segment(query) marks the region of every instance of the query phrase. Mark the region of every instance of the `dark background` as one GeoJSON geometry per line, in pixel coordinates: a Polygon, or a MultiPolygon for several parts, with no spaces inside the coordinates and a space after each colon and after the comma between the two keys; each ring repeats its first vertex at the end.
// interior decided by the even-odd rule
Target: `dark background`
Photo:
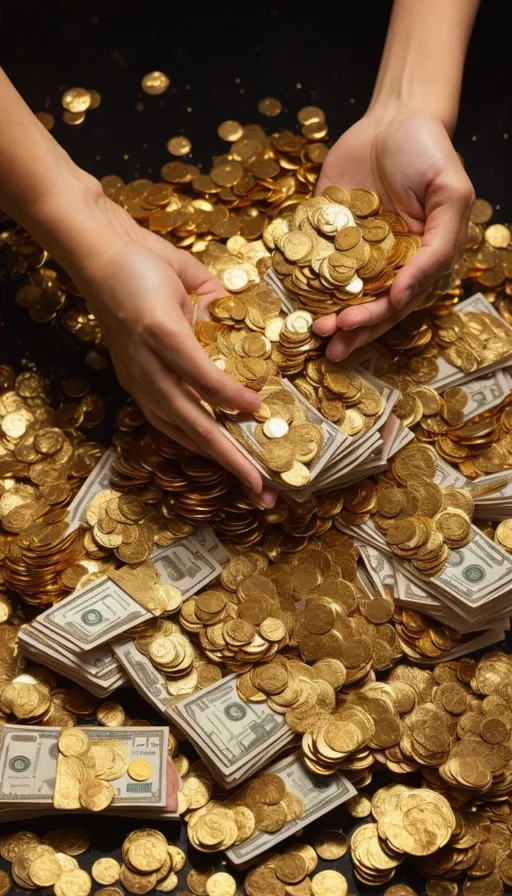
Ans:
{"type": "MultiPolygon", "coordinates": [[[[116,173],[127,179],[145,175],[157,180],[160,166],[171,158],[165,149],[168,138],[182,132],[193,141],[191,160],[208,167],[212,155],[226,151],[226,145],[216,134],[217,125],[227,118],[260,123],[269,130],[295,126],[298,108],[311,102],[325,108],[332,140],[363,114],[371,95],[391,6],[388,0],[362,0],[272,8],[263,3],[212,3],[203,11],[199,4],[130,3],[117,1],[52,0],[0,3],[0,62],[33,111],[49,110],[57,117],[53,133],[77,163],[97,176],[116,173]],[[100,108],[87,114],[85,123],[76,129],[61,122],[60,95],[69,86],[95,88],[103,95],[100,108]],[[146,96],[139,86],[144,73],[158,68],[170,76],[171,88],[160,97],[146,96]],[[268,94],[280,98],[284,108],[280,117],[269,119],[257,113],[257,101],[268,94]]],[[[468,55],[459,122],[454,141],[463,158],[478,195],[496,205],[495,222],[512,219],[512,189],[510,177],[510,34],[506,1],[483,0],[468,55]]],[[[58,380],[64,374],[88,372],[83,360],[84,350],[57,324],[38,326],[8,298],[19,284],[1,284],[3,325],[0,331],[0,361],[20,367],[23,360],[35,360],[41,370],[58,380]]],[[[143,823],[103,819],[87,820],[96,854],[114,854],[128,830],[143,823]]],[[[95,388],[113,395],[112,410],[119,397],[111,374],[92,375],[95,388]]],[[[339,826],[336,814],[307,830],[308,841],[320,829],[339,826]]],[[[346,859],[339,864],[350,880],[352,892],[376,892],[354,885],[346,859]]],[[[27,825],[40,831],[59,822],[27,825]]],[[[176,836],[177,826],[165,825],[168,838],[176,836]]],[[[422,883],[410,877],[407,881],[423,893],[422,883]]],[[[89,867],[89,861],[81,857],[81,867],[89,867]]],[[[184,876],[180,875],[180,890],[185,889],[184,876]]]]}

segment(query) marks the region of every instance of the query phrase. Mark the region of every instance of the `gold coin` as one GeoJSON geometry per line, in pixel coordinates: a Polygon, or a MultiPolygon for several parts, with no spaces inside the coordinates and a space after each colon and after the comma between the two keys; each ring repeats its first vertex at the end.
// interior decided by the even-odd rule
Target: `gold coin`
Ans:
{"type": "Polygon", "coordinates": [[[154,71],[146,74],[142,79],[141,85],[144,92],[151,95],[159,95],[163,93],[168,89],[170,82],[167,75],[158,71],[154,71]]]}
{"type": "Polygon", "coordinates": [[[96,860],[92,865],[91,872],[93,879],[98,883],[105,886],[110,886],[119,880],[120,869],[120,865],[115,859],[108,857],[104,857],[96,860]]]}
{"type": "Polygon", "coordinates": [[[90,106],[91,102],[91,95],[87,89],[78,87],[67,89],[62,96],[61,101],[64,109],[72,113],[85,113],[90,106]]]}
{"type": "Polygon", "coordinates": [[[262,114],[266,116],[273,117],[277,116],[282,110],[282,106],[281,102],[277,99],[273,97],[268,97],[261,99],[258,103],[258,111],[262,114]]]}
{"type": "Polygon", "coordinates": [[[331,830],[326,832],[318,837],[315,842],[314,846],[317,853],[322,859],[329,861],[337,860],[347,853],[348,846],[347,839],[344,833],[340,831],[331,830]]]}
{"type": "Polygon", "coordinates": [[[303,464],[297,461],[295,461],[290,469],[280,474],[280,477],[285,484],[297,488],[302,487],[308,484],[310,480],[310,474],[308,468],[303,464]]]}
{"type": "Polygon", "coordinates": [[[186,155],[191,151],[192,145],[190,140],[183,136],[176,136],[167,141],[167,149],[170,154],[177,156],[182,156],[186,155]]]}
{"type": "Polygon", "coordinates": [[[63,871],[54,885],[54,889],[56,896],[88,896],[92,887],[92,879],[86,871],[78,869],[67,871],[63,871]]]}
{"type": "Polygon", "coordinates": [[[153,775],[153,769],[151,764],[149,761],[142,759],[135,759],[130,762],[127,770],[128,774],[133,780],[142,782],[147,780],[153,775]]]}
{"type": "Polygon", "coordinates": [[[217,872],[210,877],[206,882],[206,892],[207,896],[235,896],[237,889],[236,881],[231,875],[225,872],[217,872]]]}
{"type": "Polygon", "coordinates": [[[348,890],[348,885],[345,877],[339,872],[332,870],[326,870],[318,873],[313,877],[311,883],[313,896],[347,896],[348,890]]]}
{"type": "Polygon", "coordinates": [[[217,131],[218,135],[224,140],[228,142],[236,142],[243,136],[243,127],[239,122],[232,120],[226,120],[219,125],[217,131]]]}

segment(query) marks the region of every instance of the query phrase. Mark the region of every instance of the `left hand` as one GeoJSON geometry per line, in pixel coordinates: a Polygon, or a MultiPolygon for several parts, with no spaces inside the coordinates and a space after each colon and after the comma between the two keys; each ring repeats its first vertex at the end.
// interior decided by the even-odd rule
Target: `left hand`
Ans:
{"type": "Polygon", "coordinates": [[[422,247],[396,276],[389,293],[361,306],[349,307],[337,315],[333,313],[317,320],[314,325],[315,332],[322,336],[333,335],[326,352],[328,359],[335,361],[344,359],[356,348],[374,340],[417,307],[425,297],[434,282],[464,251],[474,191],[443,124],[432,115],[403,110],[384,116],[379,112],[369,112],[343,135],[331,149],[324,163],[317,186],[317,194],[332,183],[349,188],[365,187],[374,190],[381,198],[385,209],[395,211],[406,221],[410,232],[422,235],[422,247]]]}

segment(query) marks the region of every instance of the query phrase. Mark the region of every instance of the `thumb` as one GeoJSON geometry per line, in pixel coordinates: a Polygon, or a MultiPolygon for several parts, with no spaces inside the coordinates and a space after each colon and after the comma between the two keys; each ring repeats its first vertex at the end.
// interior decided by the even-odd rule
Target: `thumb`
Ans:
{"type": "Polygon", "coordinates": [[[437,278],[441,276],[455,262],[463,237],[467,232],[474,195],[472,185],[461,166],[443,172],[427,189],[425,204],[426,223],[421,248],[396,276],[390,291],[391,302],[398,308],[402,308],[419,291],[428,290],[437,278]]]}

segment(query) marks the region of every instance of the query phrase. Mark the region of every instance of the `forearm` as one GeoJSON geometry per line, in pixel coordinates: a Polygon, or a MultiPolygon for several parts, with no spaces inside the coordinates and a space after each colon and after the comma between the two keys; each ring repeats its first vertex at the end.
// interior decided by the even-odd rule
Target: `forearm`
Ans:
{"type": "Polygon", "coordinates": [[[2,70],[0,70],[0,209],[11,216],[48,250],[57,257],[64,254],[68,245],[75,239],[75,234],[80,231],[86,236],[87,205],[93,208],[101,189],[97,181],[73,163],[68,155],[44,128],[30,110],[2,70]]]}
{"type": "Polygon", "coordinates": [[[376,114],[387,108],[404,106],[414,111],[425,111],[441,119],[449,133],[453,132],[457,117],[461,85],[466,51],[480,0],[395,0],[380,68],[369,110],[376,114]]]}

